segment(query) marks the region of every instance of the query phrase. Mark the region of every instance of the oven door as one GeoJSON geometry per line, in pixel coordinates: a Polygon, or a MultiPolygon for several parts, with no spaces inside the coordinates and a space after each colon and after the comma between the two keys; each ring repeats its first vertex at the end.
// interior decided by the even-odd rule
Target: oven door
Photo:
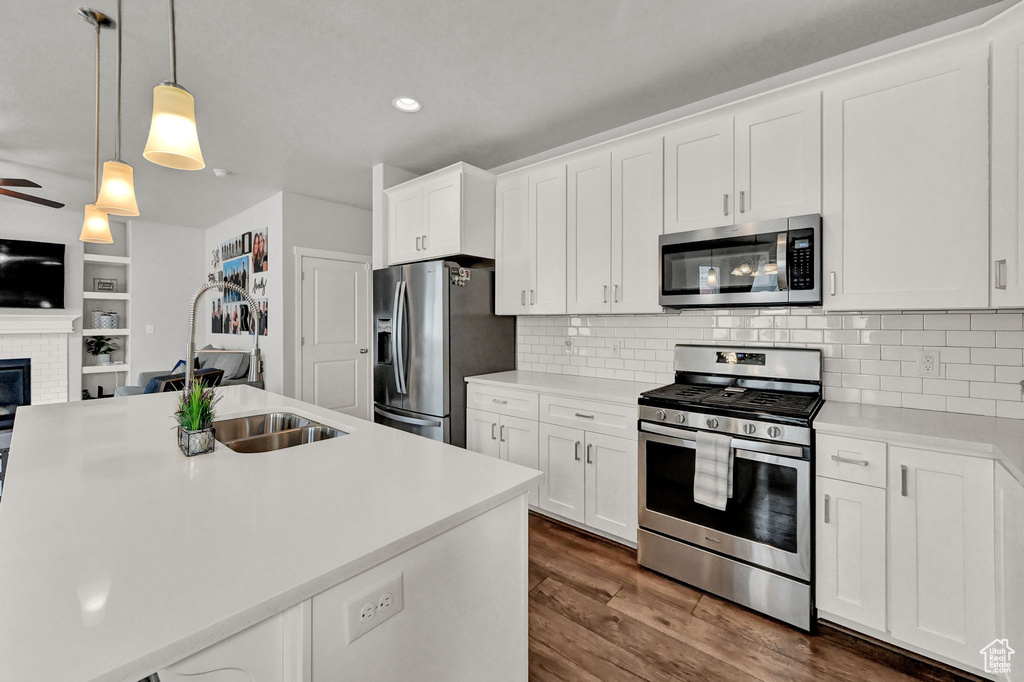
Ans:
{"type": "Polygon", "coordinates": [[[661,285],[659,303],[664,306],[752,305],[783,304],[789,301],[786,273],[786,258],[788,239],[788,219],[780,219],[711,229],[664,235],[659,238],[661,285]]]}
{"type": "Polygon", "coordinates": [[[722,512],[695,502],[693,498],[695,447],[694,432],[642,423],[640,433],[639,462],[639,526],[703,548],[804,580],[810,580],[810,468],[809,449],[796,446],[733,439],[733,495],[722,512]]]}

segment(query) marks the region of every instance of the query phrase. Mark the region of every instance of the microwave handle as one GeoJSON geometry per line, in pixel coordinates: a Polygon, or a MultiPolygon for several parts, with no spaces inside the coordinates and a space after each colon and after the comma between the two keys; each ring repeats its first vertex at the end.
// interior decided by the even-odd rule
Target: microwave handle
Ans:
{"type": "Polygon", "coordinates": [[[786,291],[789,289],[787,271],[787,253],[789,240],[789,236],[788,232],[780,232],[777,238],[777,278],[779,291],[786,291]]]}

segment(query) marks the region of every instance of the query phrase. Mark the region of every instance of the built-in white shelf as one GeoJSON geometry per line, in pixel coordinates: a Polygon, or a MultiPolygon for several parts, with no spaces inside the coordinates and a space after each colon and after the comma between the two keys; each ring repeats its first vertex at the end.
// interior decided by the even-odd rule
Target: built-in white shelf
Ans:
{"type": "Polygon", "coordinates": [[[108,365],[86,366],[82,366],[82,374],[118,373],[130,371],[129,365],[125,364],[120,365],[108,365]]]}
{"type": "Polygon", "coordinates": [[[122,256],[112,256],[96,254],[84,254],[84,262],[89,263],[95,263],[119,265],[130,265],[130,258],[122,256]]]}
{"type": "Polygon", "coordinates": [[[130,329],[103,329],[97,328],[95,329],[83,329],[82,332],[83,336],[126,336],[130,335],[130,329]]]}
{"type": "Polygon", "coordinates": [[[130,294],[126,293],[110,292],[98,292],[88,291],[83,293],[83,298],[89,300],[91,299],[96,300],[130,300],[130,294]]]}

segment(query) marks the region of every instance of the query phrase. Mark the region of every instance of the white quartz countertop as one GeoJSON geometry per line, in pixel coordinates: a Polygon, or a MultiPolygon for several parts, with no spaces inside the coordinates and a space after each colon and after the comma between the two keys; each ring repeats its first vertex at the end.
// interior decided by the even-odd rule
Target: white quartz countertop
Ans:
{"type": "Polygon", "coordinates": [[[881,439],[890,443],[910,447],[930,447],[972,456],[986,457],[1000,461],[1016,479],[1024,484],[1024,420],[1019,420],[893,407],[867,405],[828,401],[813,421],[817,432],[869,439],[881,439]]]}
{"type": "Polygon", "coordinates": [[[549,394],[571,396],[594,400],[635,405],[640,394],[659,387],[659,384],[618,380],[515,370],[466,378],[467,383],[479,383],[532,391],[549,394]]]}
{"type": "Polygon", "coordinates": [[[529,490],[540,476],[539,472],[245,386],[223,388],[217,418],[281,410],[290,411],[348,431],[347,436],[263,454],[236,454],[221,444],[210,454],[187,458],[178,450],[171,418],[176,397],[173,393],[19,408],[0,510],[0,679],[9,682],[45,680],[134,682],[306,599],[529,490]]]}

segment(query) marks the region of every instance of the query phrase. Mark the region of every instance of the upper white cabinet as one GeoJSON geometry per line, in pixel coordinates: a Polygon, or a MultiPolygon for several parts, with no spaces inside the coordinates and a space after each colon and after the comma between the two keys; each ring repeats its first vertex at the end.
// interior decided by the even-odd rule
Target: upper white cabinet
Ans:
{"type": "Polygon", "coordinates": [[[567,313],[611,312],[611,263],[612,259],[611,216],[611,161],[609,152],[605,151],[596,155],[568,163],[567,169],[568,200],[567,225],[567,313]]]}
{"type": "Polygon", "coordinates": [[[496,266],[496,313],[507,315],[540,314],[561,314],[566,312],[566,164],[558,163],[534,169],[530,172],[503,176],[498,181],[495,212],[496,266]]]}
{"type": "Polygon", "coordinates": [[[992,39],[992,118],[991,141],[992,167],[991,194],[992,207],[991,226],[992,287],[991,302],[994,307],[1016,307],[1024,305],[1024,181],[1024,135],[1020,135],[1024,122],[1024,21],[1017,21],[1000,28],[992,39]]]}
{"type": "Polygon", "coordinates": [[[735,114],[683,125],[665,136],[665,233],[680,232],[818,212],[821,206],[821,113],[820,94],[816,91],[739,109],[735,114]]]}
{"type": "Polygon", "coordinates": [[[993,461],[989,460],[894,446],[889,448],[890,578],[890,630],[894,638],[971,666],[979,666],[979,651],[995,638],[994,534],[993,461]]]}
{"type": "Polygon", "coordinates": [[[458,163],[451,166],[385,190],[388,207],[388,263],[394,264],[463,255],[485,258],[494,258],[495,179],[492,174],[464,163],[458,163]]]}
{"type": "Polygon", "coordinates": [[[984,307],[988,302],[988,49],[983,42],[952,41],[889,58],[837,78],[824,89],[823,133],[824,281],[824,306],[832,310],[938,309],[984,307]]]}

